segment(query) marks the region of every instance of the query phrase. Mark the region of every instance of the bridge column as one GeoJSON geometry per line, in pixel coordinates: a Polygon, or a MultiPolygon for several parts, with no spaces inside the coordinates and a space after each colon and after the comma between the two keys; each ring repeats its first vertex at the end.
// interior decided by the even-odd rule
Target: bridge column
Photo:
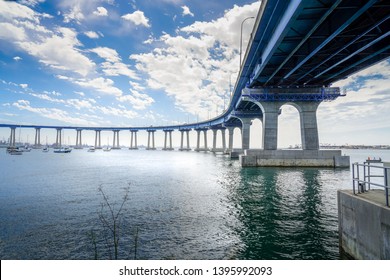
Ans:
{"type": "Polygon", "coordinates": [[[250,127],[252,123],[252,120],[249,118],[240,118],[240,119],[242,123],[242,127],[241,131],[242,137],[242,148],[243,150],[251,148],[250,147],[250,127]]]}
{"type": "Polygon", "coordinates": [[[191,150],[190,145],[189,130],[186,131],[187,137],[187,145],[186,150],[191,150]]]}
{"type": "Polygon", "coordinates": [[[119,140],[119,130],[113,130],[113,145],[112,149],[120,149],[119,140]]]}
{"type": "Polygon", "coordinates": [[[35,135],[34,148],[39,148],[41,147],[40,138],[40,129],[42,128],[35,128],[35,135]]]}
{"type": "Polygon", "coordinates": [[[228,151],[232,151],[233,149],[233,143],[234,131],[235,127],[230,127],[226,128],[228,129],[229,140],[228,147],[228,151]]]}
{"type": "Polygon", "coordinates": [[[82,149],[82,130],[80,129],[76,129],[76,143],[75,148],[78,149],[82,149]]]}
{"type": "Polygon", "coordinates": [[[99,149],[103,148],[101,146],[101,130],[95,130],[95,149],[99,149]]]}
{"type": "Polygon", "coordinates": [[[164,146],[163,150],[173,150],[172,145],[172,130],[164,130],[165,137],[164,140],[164,146]],[[169,134],[169,147],[167,147],[167,137],[169,134]]]}
{"type": "Polygon", "coordinates": [[[148,139],[147,148],[145,149],[149,150],[153,150],[157,149],[155,147],[155,141],[154,134],[156,130],[147,130],[148,134],[148,139]],[[152,140],[152,144],[151,142],[152,140]]]}
{"type": "Polygon", "coordinates": [[[198,131],[197,132],[197,149],[196,147],[195,151],[208,151],[207,142],[207,128],[198,128],[194,130],[198,131]],[[204,146],[202,149],[200,146],[200,135],[203,130],[204,136],[204,146]]]}
{"type": "Polygon", "coordinates": [[[16,147],[16,140],[15,135],[16,129],[15,127],[11,127],[11,132],[9,142],[9,147],[16,147]]]}
{"type": "Polygon", "coordinates": [[[264,150],[277,150],[277,141],[278,121],[278,117],[280,105],[278,102],[262,102],[261,104],[264,111],[263,114],[263,134],[262,145],[264,150]]]}
{"type": "Polygon", "coordinates": [[[56,131],[57,129],[56,140],[56,147],[58,148],[62,146],[62,128],[57,128],[56,131]]]}
{"type": "Polygon", "coordinates": [[[138,149],[137,144],[137,131],[139,130],[132,130],[130,131],[131,133],[130,148],[128,149],[134,150],[138,149]],[[134,142],[134,147],[133,145],[134,142]]]}
{"type": "Polygon", "coordinates": [[[300,114],[301,132],[302,150],[319,150],[319,143],[318,128],[317,123],[316,112],[320,102],[304,102],[297,104],[301,107],[300,114]]]}
{"type": "Polygon", "coordinates": [[[190,129],[182,129],[178,130],[181,132],[181,142],[180,149],[178,150],[183,151],[187,151],[191,150],[190,146],[189,137],[189,133],[190,129]],[[187,145],[185,149],[184,147],[184,133],[188,134],[187,135],[187,145]]]}
{"type": "Polygon", "coordinates": [[[226,149],[226,128],[221,128],[220,131],[221,129],[222,139],[222,146],[224,153],[226,149]]]}
{"type": "Polygon", "coordinates": [[[217,135],[218,129],[212,129],[213,135],[213,146],[211,151],[214,152],[216,151],[216,149],[217,135]]]}

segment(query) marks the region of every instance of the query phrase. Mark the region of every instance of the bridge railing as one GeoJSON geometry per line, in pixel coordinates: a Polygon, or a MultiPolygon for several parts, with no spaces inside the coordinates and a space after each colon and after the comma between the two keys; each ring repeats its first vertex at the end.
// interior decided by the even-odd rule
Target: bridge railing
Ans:
{"type": "Polygon", "coordinates": [[[390,208],[389,201],[390,177],[390,167],[376,165],[372,165],[372,163],[381,163],[381,160],[368,160],[362,164],[357,162],[352,164],[352,178],[353,192],[355,195],[364,193],[370,191],[372,186],[374,187],[383,188],[385,196],[386,206],[390,208]],[[384,180],[380,180],[374,178],[381,178],[384,180]]]}

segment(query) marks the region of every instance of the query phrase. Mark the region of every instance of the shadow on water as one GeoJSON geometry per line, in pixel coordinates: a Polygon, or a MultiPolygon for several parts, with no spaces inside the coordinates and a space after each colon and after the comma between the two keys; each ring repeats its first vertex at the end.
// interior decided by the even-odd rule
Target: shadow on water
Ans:
{"type": "Polygon", "coordinates": [[[323,191],[322,169],[306,168],[299,169],[277,168],[247,168],[239,170],[241,180],[231,187],[230,197],[236,208],[236,215],[241,225],[235,228],[240,239],[241,243],[234,258],[241,259],[335,259],[339,258],[338,251],[337,220],[334,209],[329,213],[327,203],[323,201],[323,191]]]}

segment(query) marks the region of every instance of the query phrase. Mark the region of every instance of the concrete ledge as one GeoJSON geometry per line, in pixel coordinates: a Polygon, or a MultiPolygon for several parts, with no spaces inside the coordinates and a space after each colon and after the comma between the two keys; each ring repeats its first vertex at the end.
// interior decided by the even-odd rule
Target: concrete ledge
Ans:
{"type": "Polygon", "coordinates": [[[206,152],[210,151],[208,148],[196,148],[193,150],[197,152],[206,151],[204,152],[208,151],[206,152]]]}
{"type": "Polygon", "coordinates": [[[217,153],[221,152],[219,153],[224,153],[225,151],[225,149],[221,148],[213,148],[209,150],[214,153],[215,153],[219,152],[217,153]]]}
{"type": "Polygon", "coordinates": [[[173,148],[164,148],[161,150],[166,151],[171,151],[175,149],[173,148]]]}
{"type": "Polygon", "coordinates": [[[193,149],[189,148],[179,148],[179,151],[190,151],[193,149]]]}
{"type": "Polygon", "coordinates": [[[364,195],[354,195],[352,191],[346,190],[339,190],[337,194],[338,200],[339,234],[339,244],[341,249],[349,255],[356,259],[390,259],[390,208],[386,207],[381,200],[385,200],[384,190],[372,190],[368,192],[368,196],[364,195]]]}
{"type": "Polygon", "coordinates": [[[243,152],[245,153],[238,158],[240,158],[241,166],[245,167],[250,166],[262,166],[295,167],[299,166],[304,167],[349,167],[349,157],[345,158],[341,155],[341,150],[264,150],[250,149],[243,152]],[[336,164],[336,158],[338,159],[336,164]]]}
{"type": "Polygon", "coordinates": [[[230,156],[231,159],[238,159],[241,154],[243,154],[244,151],[241,149],[234,149],[232,150],[227,152],[230,156]]]}

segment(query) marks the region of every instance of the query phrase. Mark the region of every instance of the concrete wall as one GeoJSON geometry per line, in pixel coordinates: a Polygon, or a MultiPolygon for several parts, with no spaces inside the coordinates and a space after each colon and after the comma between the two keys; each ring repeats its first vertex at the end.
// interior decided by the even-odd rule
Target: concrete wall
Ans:
{"type": "Polygon", "coordinates": [[[381,205],[362,198],[353,194],[352,191],[338,190],[339,238],[340,248],[355,259],[390,259],[390,208],[381,205]]]}
{"type": "Polygon", "coordinates": [[[349,167],[349,158],[342,161],[338,160],[338,165],[335,164],[336,160],[334,159],[341,157],[341,150],[258,150],[252,149],[250,150],[245,150],[243,155],[240,155],[241,166],[245,167],[254,166],[279,166],[294,167],[298,166],[307,167],[349,167]]]}

